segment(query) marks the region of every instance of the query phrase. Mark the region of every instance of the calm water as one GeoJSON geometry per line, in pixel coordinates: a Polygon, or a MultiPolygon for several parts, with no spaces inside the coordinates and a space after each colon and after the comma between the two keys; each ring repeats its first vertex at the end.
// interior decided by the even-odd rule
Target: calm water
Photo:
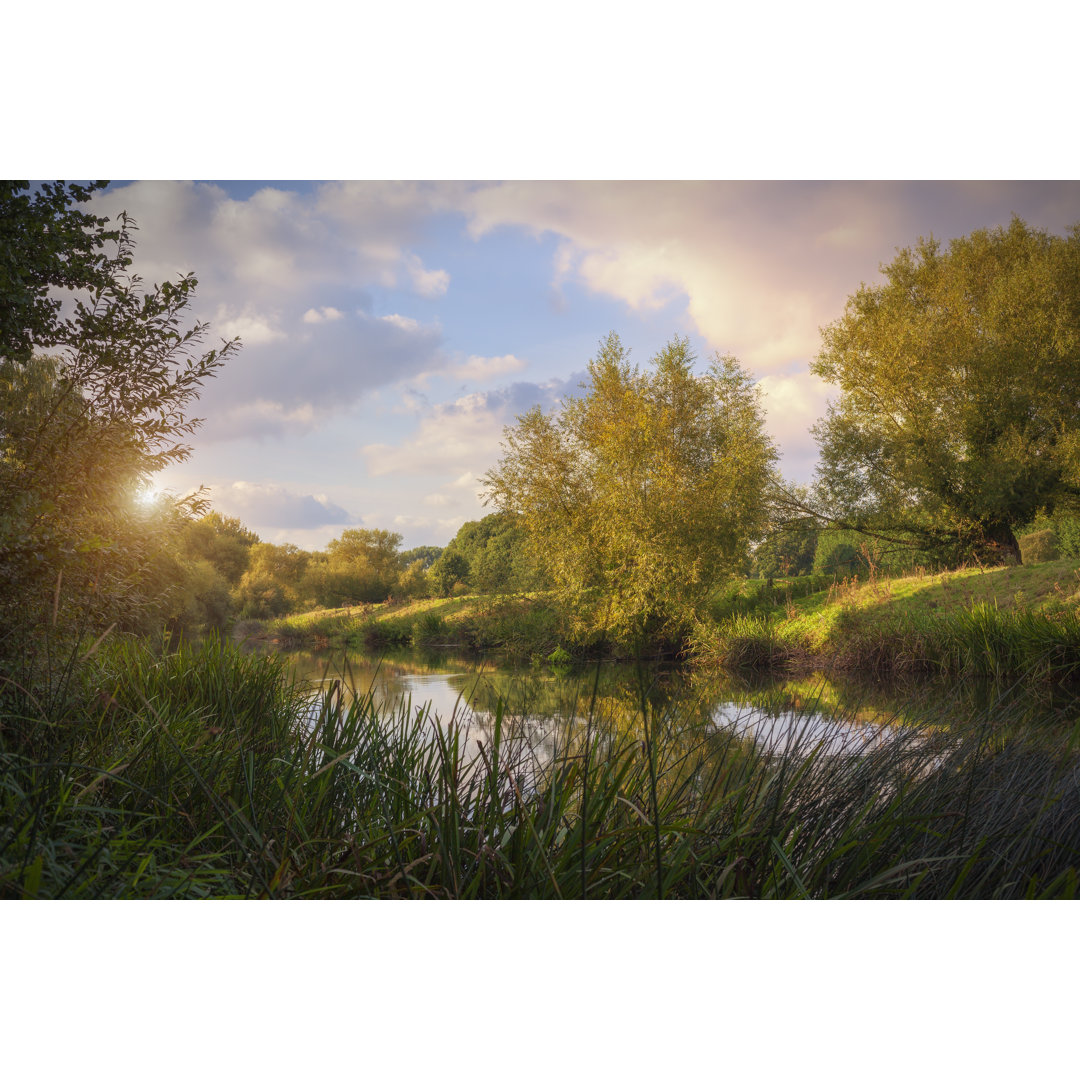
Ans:
{"type": "Polygon", "coordinates": [[[728,731],[754,741],[765,751],[794,746],[805,752],[818,746],[823,753],[862,753],[894,737],[901,728],[917,722],[958,729],[987,715],[1009,714],[1009,718],[1067,734],[1080,720],[1080,698],[1074,693],[1048,693],[975,684],[959,687],[928,683],[886,684],[828,679],[820,675],[802,679],[747,682],[729,677],[704,677],[682,669],[608,664],[564,671],[501,668],[494,664],[440,653],[395,652],[376,659],[361,653],[289,653],[298,676],[319,687],[339,678],[354,693],[389,708],[407,707],[413,716],[419,709],[446,728],[453,722],[467,732],[469,754],[476,754],[475,741],[489,739],[498,701],[542,758],[549,758],[560,735],[590,717],[627,735],[641,735],[643,703],[650,715],[702,730],[728,731]]]}

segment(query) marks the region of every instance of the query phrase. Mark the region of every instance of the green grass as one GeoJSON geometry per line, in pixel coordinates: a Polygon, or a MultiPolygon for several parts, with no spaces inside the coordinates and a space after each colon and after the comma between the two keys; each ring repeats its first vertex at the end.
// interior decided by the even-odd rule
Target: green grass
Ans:
{"type": "Polygon", "coordinates": [[[904,672],[1036,680],[1067,680],[1080,675],[1080,561],[1058,560],[1031,566],[960,570],[948,573],[839,583],[799,597],[776,588],[764,597],[749,586],[745,593],[745,613],[734,613],[698,630],[694,641],[698,660],[731,668],[804,670],[821,667],[894,675],[904,672]]]}
{"type": "Polygon", "coordinates": [[[548,655],[562,640],[561,623],[553,607],[540,594],[508,597],[470,595],[459,597],[415,600],[402,603],[369,605],[362,608],[320,610],[267,621],[253,635],[289,646],[309,645],[360,648],[372,651],[404,646],[429,647],[453,647],[473,653],[497,650],[514,660],[548,655]]]}
{"type": "Polygon", "coordinates": [[[1008,702],[997,701],[960,733],[908,718],[865,754],[831,756],[803,741],[768,754],[731,729],[719,730],[649,706],[643,689],[641,716],[632,729],[618,728],[587,701],[540,752],[527,739],[528,724],[497,704],[491,723],[468,731],[460,724],[435,725],[408,700],[389,708],[346,697],[339,682],[314,703],[277,661],[209,643],[162,656],[131,642],[74,665],[66,691],[42,702],[6,683],[0,738],[0,894],[9,897],[314,897],[607,898],[994,897],[1075,896],[1080,855],[1080,792],[1076,751],[1029,735],[1004,735],[1011,715],[1008,702]]]}

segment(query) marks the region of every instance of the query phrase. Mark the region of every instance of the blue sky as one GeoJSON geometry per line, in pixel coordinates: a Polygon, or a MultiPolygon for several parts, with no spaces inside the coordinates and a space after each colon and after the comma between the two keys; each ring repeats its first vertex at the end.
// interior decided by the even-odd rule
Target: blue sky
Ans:
{"type": "Polygon", "coordinates": [[[265,539],[318,549],[348,526],[386,528],[402,533],[405,546],[446,542],[464,522],[488,512],[477,498],[480,476],[498,461],[502,428],[534,404],[554,409],[561,397],[575,392],[600,339],[614,329],[642,365],[673,335],[687,335],[703,364],[715,351],[734,354],[762,385],[769,431],[782,453],[781,468],[790,479],[809,481],[817,453],[808,428],[823,414],[830,389],[807,372],[823,326],[841,314],[846,297],[903,247],[930,233],[944,240],[1019,215],[1057,233],[1080,220],[1080,182],[674,182],[402,183],[146,181],[114,184],[96,199],[110,217],[126,208],[139,225],[135,270],[154,282],[192,269],[200,280],[195,314],[211,323],[211,337],[240,335],[245,348],[203,392],[191,458],[159,476],[159,484],[179,493],[206,484],[215,508],[242,519],[265,539]]]}

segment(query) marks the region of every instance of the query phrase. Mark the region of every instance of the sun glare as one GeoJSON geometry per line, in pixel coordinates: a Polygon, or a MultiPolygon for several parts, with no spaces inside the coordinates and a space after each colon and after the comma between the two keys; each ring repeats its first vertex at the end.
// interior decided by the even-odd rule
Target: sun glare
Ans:
{"type": "Polygon", "coordinates": [[[154,506],[162,493],[161,490],[152,483],[147,483],[136,492],[134,497],[137,505],[141,508],[148,509],[154,506]]]}

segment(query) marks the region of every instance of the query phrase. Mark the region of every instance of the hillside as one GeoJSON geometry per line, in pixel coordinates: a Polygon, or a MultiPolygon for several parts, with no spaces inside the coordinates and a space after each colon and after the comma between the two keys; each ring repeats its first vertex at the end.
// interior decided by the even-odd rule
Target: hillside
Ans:
{"type": "Polygon", "coordinates": [[[695,641],[700,658],[728,667],[808,669],[814,667],[862,668],[880,674],[908,671],[1066,679],[1080,672],[1080,560],[1057,560],[1028,566],[978,568],[889,579],[841,582],[800,597],[798,579],[770,587],[749,581],[743,589],[741,608],[699,632],[695,641]]]}

